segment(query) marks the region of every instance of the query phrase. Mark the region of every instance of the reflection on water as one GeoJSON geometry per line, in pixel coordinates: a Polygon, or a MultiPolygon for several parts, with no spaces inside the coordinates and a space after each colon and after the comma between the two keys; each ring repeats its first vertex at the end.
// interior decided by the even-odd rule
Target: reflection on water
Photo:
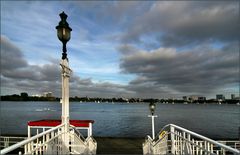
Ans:
{"type": "MultiPolygon", "coordinates": [[[[238,139],[238,129],[240,125],[240,113],[239,106],[235,105],[207,105],[209,104],[201,105],[202,104],[194,105],[190,104],[186,105],[182,104],[157,104],[156,114],[159,116],[156,119],[156,131],[158,131],[165,125],[171,123],[181,126],[214,139],[238,139]]],[[[147,103],[143,104],[111,103],[84,103],[74,102],[70,104],[70,119],[90,119],[95,120],[93,127],[93,132],[94,136],[129,137],[143,137],[151,133],[151,122],[149,116],[148,105],[147,103]]],[[[56,102],[1,102],[1,134],[27,134],[27,122],[30,121],[44,119],[61,119],[61,104],[56,102]]]]}

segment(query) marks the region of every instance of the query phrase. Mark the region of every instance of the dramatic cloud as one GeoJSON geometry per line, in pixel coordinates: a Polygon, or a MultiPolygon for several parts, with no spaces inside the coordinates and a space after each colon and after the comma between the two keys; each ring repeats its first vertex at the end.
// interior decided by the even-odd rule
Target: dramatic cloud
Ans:
{"type": "MultiPolygon", "coordinates": [[[[88,14],[89,19],[94,19],[93,23],[94,25],[94,21],[101,25],[102,26],[107,26],[105,27],[99,28],[103,29],[107,27],[111,29],[111,30],[116,29],[123,28],[122,25],[127,24],[137,16],[143,12],[144,12],[149,9],[150,5],[151,6],[152,2],[132,1],[79,1],[77,2],[72,2],[74,6],[75,5],[78,6],[79,10],[81,14],[88,14]]],[[[110,30],[108,28],[105,32],[110,30]]]]}
{"type": "Polygon", "coordinates": [[[126,44],[119,46],[118,49],[119,52],[124,55],[130,55],[135,53],[139,51],[138,49],[130,45],[126,44]]]}
{"type": "Polygon", "coordinates": [[[4,77],[8,78],[17,79],[26,79],[38,81],[55,81],[60,79],[56,76],[59,71],[59,66],[58,66],[54,64],[47,64],[42,66],[32,65],[28,64],[23,55],[20,49],[13,44],[9,39],[4,36],[1,36],[1,64],[1,73],[4,77]]]}
{"type": "Polygon", "coordinates": [[[233,43],[220,49],[214,49],[208,45],[204,46],[200,46],[188,51],[176,52],[176,49],[170,48],[161,48],[150,51],[142,51],[129,55],[123,55],[120,66],[123,72],[137,75],[136,79],[130,82],[129,89],[138,92],[150,92],[154,94],[160,94],[169,93],[168,96],[172,94],[200,94],[204,95],[211,93],[217,89],[237,85],[239,78],[238,76],[239,72],[239,48],[237,43],[233,43]]]}
{"type": "Polygon", "coordinates": [[[205,41],[233,41],[238,39],[239,35],[239,2],[234,1],[230,2],[201,2],[181,1],[177,2],[161,1],[153,4],[151,8],[141,16],[137,17],[126,33],[122,37],[123,42],[145,42],[144,37],[148,36],[152,36],[160,44],[164,46],[185,46],[193,43],[197,43],[205,41]]]}
{"type": "MultiPolygon", "coordinates": [[[[21,50],[15,45],[5,36],[1,36],[1,69],[1,88],[3,93],[9,93],[13,92],[18,93],[27,91],[31,94],[35,94],[42,93],[48,91],[54,92],[54,95],[60,96],[61,92],[61,73],[59,63],[55,60],[51,60],[50,64],[38,65],[32,65],[28,64],[23,55],[21,50]]],[[[73,73],[72,77],[70,79],[70,88],[71,96],[80,96],[103,97],[119,97],[119,95],[124,94],[124,96],[128,93],[132,92],[125,90],[125,86],[111,83],[107,82],[99,83],[95,83],[89,78],[83,79],[73,73]]]]}
{"type": "Polygon", "coordinates": [[[23,59],[23,55],[19,49],[17,47],[10,43],[9,39],[6,37],[1,35],[1,53],[4,53],[1,56],[1,68],[3,68],[7,70],[9,69],[13,69],[17,68],[26,67],[28,65],[26,61],[23,59]],[[9,60],[10,58],[12,61],[11,63],[9,60]],[[9,51],[11,52],[6,52],[9,51]]]}
{"type": "Polygon", "coordinates": [[[61,96],[61,77],[59,63],[61,55],[61,43],[57,38],[55,28],[60,19],[58,14],[64,10],[68,15],[68,21],[73,30],[71,34],[71,39],[67,45],[70,66],[73,71],[70,81],[70,96],[112,97],[154,97],[158,98],[169,97],[179,97],[190,94],[214,96],[219,93],[227,95],[234,93],[239,93],[238,83],[239,63],[239,47],[237,43],[240,35],[239,26],[239,1],[233,1],[226,2],[220,1],[112,1],[52,1],[47,3],[40,1],[25,2],[21,1],[3,1],[1,7],[1,94],[19,93],[26,90],[30,94],[40,94],[46,91],[51,91],[57,96],[61,96]]]}

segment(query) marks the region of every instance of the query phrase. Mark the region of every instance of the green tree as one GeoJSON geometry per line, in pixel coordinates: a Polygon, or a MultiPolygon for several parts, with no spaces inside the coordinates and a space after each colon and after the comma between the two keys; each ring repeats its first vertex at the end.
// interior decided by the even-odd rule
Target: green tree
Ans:
{"type": "Polygon", "coordinates": [[[25,92],[23,92],[19,95],[21,96],[23,101],[27,101],[28,99],[28,94],[25,92]]]}

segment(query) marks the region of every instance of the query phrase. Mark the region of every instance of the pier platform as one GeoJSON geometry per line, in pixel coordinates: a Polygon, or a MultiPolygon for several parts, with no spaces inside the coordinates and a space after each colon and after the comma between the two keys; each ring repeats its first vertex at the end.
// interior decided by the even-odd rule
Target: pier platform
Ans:
{"type": "MultiPolygon", "coordinates": [[[[142,143],[144,142],[144,138],[140,138],[120,137],[94,137],[94,138],[97,142],[97,154],[141,154],[143,153],[142,148],[142,143]]],[[[5,135],[3,136],[16,137],[26,137],[27,139],[27,135],[5,135]]],[[[10,153],[11,154],[18,154],[19,151],[23,151],[23,148],[20,148],[10,153]]],[[[16,139],[15,138],[14,143],[21,141],[23,139],[16,139]]],[[[1,141],[1,147],[3,144],[1,141]]]]}
{"type": "MultiPolygon", "coordinates": [[[[97,142],[97,154],[120,154],[118,155],[125,154],[143,154],[143,146],[142,146],[145,139],[144,137],[140,138],[124,137],[94,137],[94,138],[97,142]]],[[[28,137],[25,135],[6,135],[2,136],[1,134],[0,143],[1,148],[2,150],[4,145],[3,141],[3,138],[1,137],[16,137],[14,138],[13,138],[9,141],[11,145],[20,141],[28,137]]],[[[220,142],[229,146],[233,148],[240,149],[239,140],[233,139],[231,140],[218,140],[218,142],[220,142]]],[[[23,147],[21,147],[9,153],[12,154],[18,154],[19,150],[23,152],[23,147]]]]}
{"type": "Polygon", "coordinates": [[[142,143],[144,142],[144,138],[125,138],[107,137],[93,137],[96,139],[97,143],[97,154],[143,154],[142,147],[142,143]]]}

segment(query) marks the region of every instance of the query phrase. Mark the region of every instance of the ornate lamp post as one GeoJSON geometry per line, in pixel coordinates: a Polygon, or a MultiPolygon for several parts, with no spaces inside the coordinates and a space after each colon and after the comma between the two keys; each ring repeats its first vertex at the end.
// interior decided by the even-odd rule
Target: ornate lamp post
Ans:
{"type": "Polygon", "coordinates": [[[63,11],[60,15],[61,19],[58,26],[56,26],[57,31],[57,35],[59,39],[62,43],[63,44],[63,48],[62,59],[60,64],[62,68],[62,101],[61,99],[62,107],[62,124],[64,124],[64,133],[66,134],[63,134],[63,142],[65,145],[65,149],[64,147],[63,153],[68,153],[69,143],[69,139],[68,135],[69,129],[69,80],[71,72],[71,70],[69,67],[69,65],[67,55],[67,50],[66,45],[69,40],[70,40],[71,34],[72,29],[68,26],[70,25],[66,22],[67,16],[63,11]]]}
{"type": "Polygon", "coordinates": [[[58,26],[56,26],[57,31],[57,35],[59,39],[63,44],[63,48],[62,59],[66,59],[67,57],[67,52],[66,45],[69,40],[70,40],[71,34],[72,29],[69,26],[69,25],[66,20],[68,16],[63,12],[60,14],[59,14],[61,18],[61,21],[60,21],[58,26]]]}
{"type": "Polygon", "coordinates": [[[157,115],[154,115],[154,114],[156,107],[155,103],[151,102],[149,105],[149,109],[151,113],[151,115],[147,116],[152,118],[152,139],[155,139],[155,130],[154,121],[154,117],[157,117],[157,115]]]}

